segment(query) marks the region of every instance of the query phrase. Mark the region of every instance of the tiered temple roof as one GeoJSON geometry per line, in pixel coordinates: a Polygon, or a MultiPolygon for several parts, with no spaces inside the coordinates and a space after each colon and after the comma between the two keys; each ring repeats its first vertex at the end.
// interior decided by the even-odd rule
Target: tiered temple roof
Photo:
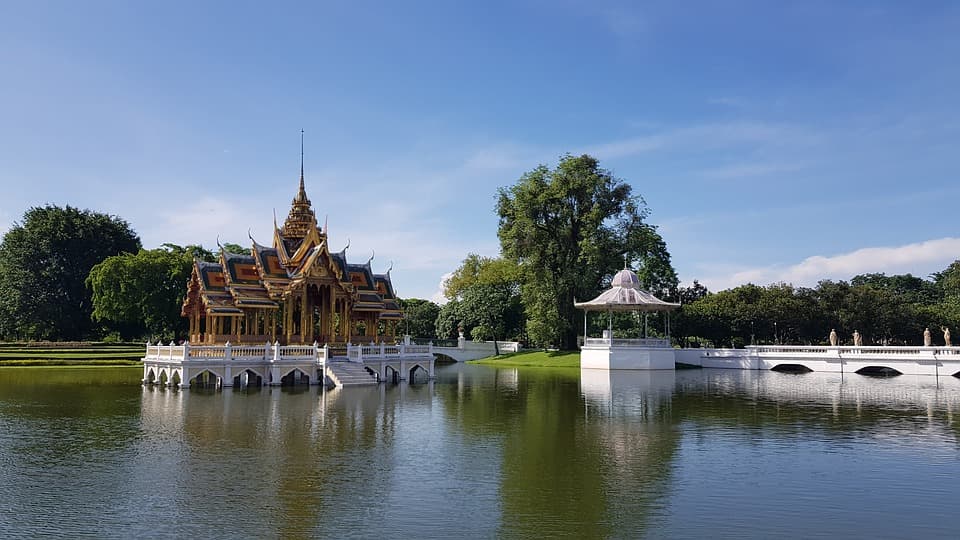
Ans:
{"type": "Polygon", "coordinates": [[[391,283],[390,272],[375,274],[371,268],[372,257],[364,264],[348,263],[345,249],[336,253],[330,253],[326,228],[320,228],[306,192],[302,164],[299,187],[285,222],[279,228],[274,220],[273,246],[267,247],[253,241],[249,255],[229,253],[221,247],[218,263],[195,261],[187,296],[182,307],[182,315],[191,318],[191,340],[208,342],[235,334],[262,337],[266,334],[295,341],[324,338],[328,341],[347,341],[358,332],[363,336],[376,336],[373,326],[391,336],[403,314],[391,283]],[[222,317],[235,317],[246,322],[230,321],[229,331],[222,317]],[[272,324],[272,333],[266,330],[272,324]]]}

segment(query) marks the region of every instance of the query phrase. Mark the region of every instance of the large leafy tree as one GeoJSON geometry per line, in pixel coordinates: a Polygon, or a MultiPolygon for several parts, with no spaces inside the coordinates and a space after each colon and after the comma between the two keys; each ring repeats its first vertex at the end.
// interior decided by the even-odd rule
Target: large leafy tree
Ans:
{"type": "Polygon", "coordinates": [[[138,251],[141,246],[140,240],[127,222],[118,217],[68,206],[64,207],[49,205],[27,209],[21,222],[14,225],[4,236],[0,249],[0,336],[7,339],[48,340],[74,340],[92,337],[92,302],[85,281],[92,267],[108,257],[138,251]]]}
{"type": "Polygon", "coordinates": [[[631,186],[600,167],[598,159],[585,155],[577,156],[565,155],[553,170],[543,165],[523,175],[514,186],[500,189],[498,196],[499,236],[504,257],[514,262],[519,269],[529,337],[542,345],[554,344],[567,350],[576,346],[576,330],[584,316],[573,307],[574,298],[585,299],[594,296],[625,262],[636,268],[644,286],[656,294],[668,297],[678,283],[665,243],[652,225],[645,222],[648,212],[643,199],[633,194],[631,186]]]}
{"type": "Polygon", "coordinates": [[[520,272],[514,261],[508,259],[484,257],[471,253],[444,283],[444,294],[450,300],[441,311],[437,320],[438,333],[445,337],[462,326],[466,335],[475,340],[523,339],[523,308],[520,297],[520,272]]]}
{"type": "Polygon", "coordinates": [[[403,332],[417,338],[436,338],[435,326],[436,320],[440,312],[440,306],[431,301],[423,299],[412,298],[410,299],[401,299],[400,303],[404,311],[404,320],[400,326],[403,332]]]}
{"type": "Polygon", "coordinates": [[[180,308],[186,292],[185,284],[189,280],[194,256],[209,256],[202,247],[194,246],[182,247],[166,243],[162,248],[151,250],[141,250],[135,254],[126,254],[110,257],[95,266],[90,272],[87,283],[91,290],[94,309],[92,314],[94,318],[125,338],[144,337],[168,339],[185,334],[187,330],[187,320],[180,316],[180,308]]]}

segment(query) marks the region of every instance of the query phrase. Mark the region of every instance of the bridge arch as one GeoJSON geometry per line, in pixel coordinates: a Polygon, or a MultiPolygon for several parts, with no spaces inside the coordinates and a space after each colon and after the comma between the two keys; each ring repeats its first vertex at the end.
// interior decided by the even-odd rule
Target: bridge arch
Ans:
{"type": "Polygon", "coordinates": [[[867,366],[857,370],[855,373],[862,375],[877,377],[890,377],[904,374],[901,371],[887,366],[867,366]]]}
{"type": "Polygon", "coordinates": [[[391,383],[396,384],[400,382],[401,375],[399,371],[393,366],[388,364],[384,366],[383,380],[391,383]]]}
{"type": "Polygon", "coordinates": [[[234,387],[240,387],[240,388],[252,386],[257,387],[263,386],[264,379],[263,375],[254,368],[248,367],[233,377],[234,381],[234,387]]]}
{"type": "Polygon", "coordinates": [[[170,377],[170,384],[175,387],[179,387],[181,383],[182,379],[181,377],[180,370],[174,369],[170,377]]]}
{"type": "Polygon", "coordinates": [[[422,375],[419,376],[428,381],[429,377],[429,371],[419,363],[415,363],[409,370],[408,379],[408,383],[413,384],[417,382],[417,376],[418,372],[422,372],[422,375]]]}
{"type": "Polygon", "coordinates": [[[803,364],[796,364],[784,363],[782,364],[778,364],[771,369],[771,371],[774,371],[786,373],[792,373],[799,374],[812,372],[814,370],[803,364]]]}
{"type": "Polygon", "coordinates": [[[364,366],[364,370],[371,376],[375,378],[378,383],[381,382],[381,374],[370,366],[364,366]]]}
{"type": "Polygon", "coordinates": [[[168,373],[166,368],[160,368],[157,377],[157,383],[162,386],[166,386],[169,381],[168,373]]]}
{"type": "Polygon", "coordinates": [[[198,373],[189,381],[191,386],[194,386],[198,388],[216,388],[218,380],[222,381],[223,379],[222,375],[212,368],[205,368],[198,373]]]}
{"type": "Polygon", "coordinates": [[[145,378],[147,383],[151,385],[155,383],[157,379],[157,375],[153,367],[147,368],[147,373],[145,378]]]}
{"type": "Polygon", "coordinates": [[[289,369],[285,374],[281,376],[280,382],[281,386],[308,385],[310,384],[310,375],[297,367],[289,369]]]}

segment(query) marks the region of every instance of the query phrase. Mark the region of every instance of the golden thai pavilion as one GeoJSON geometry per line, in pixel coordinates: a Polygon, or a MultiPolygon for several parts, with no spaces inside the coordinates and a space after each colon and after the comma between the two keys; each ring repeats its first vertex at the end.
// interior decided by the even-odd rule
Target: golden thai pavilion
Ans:
{"type": "Polygon", "coordinates": [[[302,162],[299,189],[283,226],[278,228],[275,218],[272,248],[253,242],[250,254],[232,254],[221,248],[218,263],[195,261],[181,315],[189,319],[190,342],[195,344],[279,342],[283,344],[321,344],[364,343],[395,340],[397,327],[403,316],[393,289],[389,270],[384,274],[374,274],[371,268],[372,257],[366,264],[351,264],[346,261],[346,249],[336,253],[330,252],[326,227],[321,229],[305,191],[302,162]]]}

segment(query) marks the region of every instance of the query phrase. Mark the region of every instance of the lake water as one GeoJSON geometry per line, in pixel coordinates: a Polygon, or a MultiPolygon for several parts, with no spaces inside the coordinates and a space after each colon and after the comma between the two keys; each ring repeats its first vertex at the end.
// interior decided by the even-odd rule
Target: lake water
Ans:
{"type": "Polygon", "coordinates": [[[508,538],[958,538],[960,498],[960,380],[952,377],[869,378],[857,375],[803,374],[717,370],[614,374],[537,368],[513,369],[456,364],[439,368],[435,383],[340,389],[186,391],[140,387],[140,368],[0,368],[0,538],[45,536],[115,538],[153,537],[508,538]]]}

